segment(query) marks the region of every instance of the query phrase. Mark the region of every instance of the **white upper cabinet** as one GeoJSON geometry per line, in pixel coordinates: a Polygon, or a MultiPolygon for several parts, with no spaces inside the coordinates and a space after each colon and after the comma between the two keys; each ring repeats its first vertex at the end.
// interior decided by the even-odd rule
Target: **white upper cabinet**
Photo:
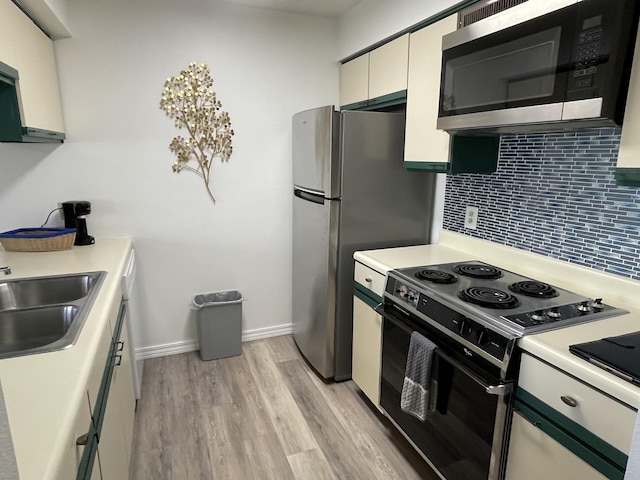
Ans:
{"type": "Polygon", "coordinates": [[[623,124],[617,164],[616,175],[618,184],[632,186],[640,186],[640,34],[636,39],[634,59],[631,74],[623,124]]]}
{"type": "Polygon", "coordinates": [[[400,37],[370,52],[369,69],[369,99],[372,99],[407,89],[408,60],[409,44],[409,34],[400,37]]]}
{"type": "Polygon", "coordinates": [[[352,60],[342,65],[340,69],[340,101],[341,105],[347,105],[368,100],[369,94],[369,61],[370,55],[367,53],[352,60]]]}
{"type": "Polygon", "coordinates": [[[365,102],[378,99],[387,95],[406,91],[407,85],[409,34],[400,37],[352,60],[341,65],[340,74],[340,102],[342,106],[365,102]]]}
{"type": "Polygon", "coordinates": [[[17,84],[18,98],[21,108],[22,123],[24,127],[60,132],[64,132],[64,124],[62,114],[58,78],[53,43],[32,21],[9,0],[0,0],[0,61],[17,70],[19,75],[17,84]]]}
{"type": "Polygon", "coordinates": [[[410,35],[409,46],[408,85],[406,115],[405,154],[405,162],[418,162],[423,167],[433,166],[435,171],[445,171],[449,160],[449,148],[450,138],[449,134],[436,128],[438,112],[442,55],[441,47],[442,37],[456,29],[457,13],[428,26],[410,35]]]}

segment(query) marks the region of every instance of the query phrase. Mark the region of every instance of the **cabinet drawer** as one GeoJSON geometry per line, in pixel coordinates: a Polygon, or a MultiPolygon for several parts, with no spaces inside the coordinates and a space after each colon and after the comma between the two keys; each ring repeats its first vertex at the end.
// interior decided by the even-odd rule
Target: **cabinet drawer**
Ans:
{"type": "Polygon", "coordinates": [[[355,262],[355,267],[354,280],[360,284],[366,287],[379,296],[382,297],[384,292],[385,279],[385,275],[382,274],[362,264],[355,262]]]}
{"type": "Polygon", "coordinates": [[[559,370],[528,355],[524,354],[522,358],[519,381],[519,387],[540,400],[561,414],[580,425],[625,454],[629,453],[632,434],[636,417],[636,412],[559,370]],[[563,396],[572,398],[577,404],[573,407],[568,405],[562,400],[563,396]]]}

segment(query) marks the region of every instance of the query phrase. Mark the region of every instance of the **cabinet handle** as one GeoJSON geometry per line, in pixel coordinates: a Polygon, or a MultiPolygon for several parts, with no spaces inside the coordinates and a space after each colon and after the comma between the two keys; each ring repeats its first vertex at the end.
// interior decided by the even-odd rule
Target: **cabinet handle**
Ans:
{"type": "Polygon", "coordinates": [[[125,343],[124,341],[118,341],[117,344],[117,349],[115,349],[119,352],[123,351],[125,343]]]}
{"type": "Polygon", "coordinates": [[[372,282],[372,278],[366,277],[365,280],[367,283],[371,283],[372,282]]]}
{"type": "Polygon", "coordinates": [[[88,432],[84,434],[77,438],[76,443],[76,445],[81,446],[86,446],[88,443],[89,434],[88,432]]]}
{"type": "Polygon", "coordinates": [[[113,358],[115,358],[115,361],[113,365],[114,367],[116,366],[120,366],[121,364],[122,359],[122,355],[117,355],[113,358]]]}
{"type": "Polygon", "coordinates": [[[571,407],[577,407],[578,403],[574,398],[567,396],[560,396],[561,400],[567,405],[571,407]]]}

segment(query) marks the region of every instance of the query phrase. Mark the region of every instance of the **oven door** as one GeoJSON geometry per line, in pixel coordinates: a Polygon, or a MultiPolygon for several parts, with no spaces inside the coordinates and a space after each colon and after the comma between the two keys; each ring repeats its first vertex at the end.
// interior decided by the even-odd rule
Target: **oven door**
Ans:
{"type": "MultiPolygon", "coordinates": [[[[481,27],[474,25],[449,35],[455,37],[449,49],[443,40],[443,59],[442,64],[438,128],[451,131],[464,129],[528,123],[558,121],[562,119],[563,103],[566,99],[568,71],[571,67],[571,56],[575,25],[575,11],[571,8],[564,8],[548,14],[493,33],[483,32],[481,27]],[[466,38],[463,30],[470,32],[466,38]]],[[[499,15],[510,15],[508,10],[499,15]]]]}
{"type": "Polygon", "coordinates": [[[444,347],[446,341],[437,330],[427,325],[421,325],[387,308],[378,307],[377,311],[383,315],[383,333],[381,391],[381,406],[391,420],[430,464],[447,480],[457,480],[463,478],[469,480],[496,480],[502,478],[504,467],[505,428],[507,416],[510,411],[512,384],[483,377],[457,359],[455,353],[444,347]],[[410,339],[412,331],[417,331],[438,345],[434,355],[434,369],[437,362],[438,391],[435,412],[427,416],[424,422],[401,410],[400,403],[410,339]]]}

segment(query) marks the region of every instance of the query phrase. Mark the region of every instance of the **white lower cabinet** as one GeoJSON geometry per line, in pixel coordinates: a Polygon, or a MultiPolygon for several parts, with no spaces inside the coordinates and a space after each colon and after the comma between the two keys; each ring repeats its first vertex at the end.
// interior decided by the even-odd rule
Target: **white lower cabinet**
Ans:
{"type": "Polygon", "coordinates": [[[76,480],[127,480],[130,475],[130,467],[135,408],[129,341],[126,313],[126,302],[121,302],[116,316],[111,323],[113,331],[106,325],[94,362],[88,386],[88,407],[91,414],[85,430],[89,432],[88,444],[79,455],[76,480]]]}
{"type": "Polygon", "coordinates": [[[382,318],[368,305],[358,297],[354,297],[353,318],[353,346],[352,379],[360,388],[375,406],[379,406],[380,398],[381,345],[381,330],[382,318]]]}
{"type": "Polygon", "coordinates": [[[529,354],[523,353],[521,363],[507,457],[506,480],[599,480],[604,479],[623,480],[636,414],[632,408],[608,396],[569,374],[529,354]]]}
{"type": "Polygon", "coordinates": [[[519,412],[515,412],[513,419],[505,480],[606,480],[607,478],[584,461],[522,416],[519,412]]]}
{"type": "Polygon", "coordinates": [[[379,408],[380,400],[380,387],[382,336],[382,318],[374,309],[375,305],[380,302],[384,289],[385,276],[363,264],[355,262],[354,282],[356,294],[353,299],[353,335],[352,358],[352,379],[375,406],[379,408]]]}

